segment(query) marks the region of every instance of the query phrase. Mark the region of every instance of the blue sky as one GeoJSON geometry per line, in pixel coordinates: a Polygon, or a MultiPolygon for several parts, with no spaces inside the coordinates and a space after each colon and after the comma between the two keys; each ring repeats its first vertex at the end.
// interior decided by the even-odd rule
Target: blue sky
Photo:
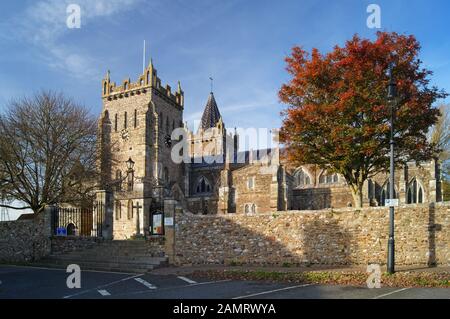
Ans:
{"type": "Polygon", "coordinates": [[[300,45],[309,50],[314,46],[325,52],[349,38],[356,33],[373,39],[376,30],[366,27],[367,7],[371,2],[381,6],[382,29],[416,35],[423,47],[421,57],[425,65],[435,72],[432,82],[450,92],[450,38],[447,21],[450,14],[450,3],[446,1],[367,1],[355,0],[315,1],[311,0],[283,1],[215,1],[73,0],[1,1],[0,9],[0,108],[11,98],[42,89],[60,90],[89,107],[96,116],[101,110],[101,78],[110,68],[113,80],[119,82],[128,77],[135,81],[142,68],[142,41],[147,40],[147,59],[151,56],[163,82],[175,87],[177,80],[181,81],[185,94],[185,119],[191,121],[200,117],[209,92],[209,76],[215,78],[214,91],[227,127],[278,127],[281,122],[278,114],[284,107],[278,103],[277,91],[288,78],[283,59],[294,45],[300,45]],[[81,29],[67,29],[66,24],[66,8],[68,3],[77,3],[82,7],[81,29]]]}

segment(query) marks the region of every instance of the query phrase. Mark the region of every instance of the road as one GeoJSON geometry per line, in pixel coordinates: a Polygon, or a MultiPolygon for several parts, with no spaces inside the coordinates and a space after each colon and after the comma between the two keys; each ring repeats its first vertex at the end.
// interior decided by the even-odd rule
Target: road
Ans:
{"type": "Polygon", "coordinates": [[[272,283],[245,281],[234,281],[228,280],[216,281],[202,280],[172,275],[132,274],[86,271],[81,271],[81,288],[68,288],[66,283],[69,273],[62,269],[52,269],[17,266],[0,266],[0,299],[38,299],[42,298],[51,299],[191,299],[327,299],[400,299],[404,298],[413,299],[450,299],[450,289],[426,288],[388,288],[372,289],[357,287],[314,285],[301,285],[281,283],[272,283]]]}

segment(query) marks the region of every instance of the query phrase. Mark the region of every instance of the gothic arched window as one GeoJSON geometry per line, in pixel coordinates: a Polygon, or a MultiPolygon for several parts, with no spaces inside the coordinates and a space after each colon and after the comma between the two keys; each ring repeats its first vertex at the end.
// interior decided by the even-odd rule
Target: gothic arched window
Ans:
{"type": "Polygon", "coordinates": [[[196,194],[210,193],[212,190],[212,188],[208,180],[203,176],[198,180],[195,190],[196,189],[196,194]]]}
{"type": "MultiPolygon", "coordinates": [[[[378,200],[380,206],[385,206],[386,200],[387,199],[391,199],[390,192],[390,183],[391,182],[387,181],[386,182],[382,188],[380,196],[379,201],[378,200]]],[[[398,198],[397,195],[397,193],[394,185],[394,198],[398,198]]]]}
{"type": "Polygon", "coordinates": [[[334,174],[329,173],[325,171],[320,175],[319,180],[319,184],[334,184],[338,183],[339,179],[338,174],[334,173],[334,174]]]}
{"type": "Polygon", "coordinates": [[[407,194],[407,202],[408,204],[417,203],[423,203],[423,189],[419,182],[418,182],[416,178],[414,178],[409,184],[407,194]]]}
{"type": "Polygon", "coordinates": [[[302,169],[300,169],[294,174],[295,184],[297,186],[302,187],[306,186],[311,185],[311,179],[309,175],[302,169]]]}

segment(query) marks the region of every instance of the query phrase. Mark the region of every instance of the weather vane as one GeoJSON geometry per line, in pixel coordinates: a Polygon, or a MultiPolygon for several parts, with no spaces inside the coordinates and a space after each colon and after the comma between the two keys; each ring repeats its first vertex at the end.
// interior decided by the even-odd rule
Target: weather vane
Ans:
{"type": "Polygon", "coordinates": [[[213,79],[214,78],[210,77],[209,78],[211,82],[211,94],[213,91],[213,79]]]}

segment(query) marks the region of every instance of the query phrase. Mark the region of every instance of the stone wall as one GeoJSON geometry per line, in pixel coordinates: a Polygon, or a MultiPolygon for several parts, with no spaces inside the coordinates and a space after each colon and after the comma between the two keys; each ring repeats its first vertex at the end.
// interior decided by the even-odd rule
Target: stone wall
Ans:
{"type": "MultiPolygon", "coordinates": [[[[281,265],[286,263],[313,264],[328,264],[332,265],[377,263],[382,264],[386,263],[389,217],[389,209],[382,207],[371,207],[358,210],[347,208],[334,210],[310,211],[295,211],[271,213],[259,213],[251,215],[239,214],[208,216],[185,214],[177,214],[175,258],[176,264],[229,264],[233,263],[252,264],[274,264],[281,265]]],[[[426,265],[431,264],[450,265],[450,202],[431,205],[409,205],[397,208],[395,217],[396,261],[397,265],[426,265]]]]}
{"type": "Polygon", "coordinates": [[[99,243],[105,240],[101,238],[91,237],[57,237],[55,236],[51,238],[51,250],[52,254],[64,254],[69,253],[75,251],[81,251],[87,249],[93,248],[95,246],[99,243]]]}
{"type": "MultiPolygon", "coordinates": [[[[82,251],[96,247],[99,244],[105,243],[105,244],[109,245],[110,241],[102,238],[88,237],[51,237],[51,250],[52,254],[66,254],[75,251],[82,251]]],[[[146,253],[148,256],[161,257],[165,255],[165,241],[164,237],[151,237],[146,240],[142,240],[142,245],[145,245],[147,249],[146,253]]]]}
{"type": "Polygon", "coordinates": [[[50,220],[48,212],[43,212],[32,219],[26,220],[21,220],[5,222],[0,222],[0,262],[7,263],[26,262],[38,260],[50,253],[50,220]]]}

